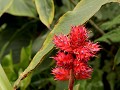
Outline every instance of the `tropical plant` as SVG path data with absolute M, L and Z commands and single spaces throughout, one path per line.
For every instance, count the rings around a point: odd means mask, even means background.
M 51 57 L 55 55 L 57 51 L 56 50 L 53 40 L 53 36 L 62 34 L 67 35 L 69 34 L 72 26 L 84 25 L 90 31 L 89 35 L 89 39 L 95 42 L 99 42 L 99 44 L 101 49 L 97 56 L 91 59 L 89 62 L 93 69 L 93 71 L 91 79 L 81 80 L 75 80 L 73 89 L 76 90 L 116 90 L 120 90 L 120 77 L 119 73 L 120 65 L 119 67 L 120 61 L 120 4 L 119 6 L 120 0 L 0 0 L 0 63 L 1 61 L 0 70 L 0 90 L 15 90 L 18 88 L 21 90 L 67 90 L 68 86 L 68 81 L 56 81 L 51 73 L 52 68 L 55 67 L 55 61 Z

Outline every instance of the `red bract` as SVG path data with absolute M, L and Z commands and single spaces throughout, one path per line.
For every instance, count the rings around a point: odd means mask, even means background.
M 55 80 L 62 80 L 62 81 L 70 79 L 69 78 L 69 70 L 63 68 L 57 67 L 59 68 L 56 68 L 52 70 L 52 74 L 55 75 Z
M 57 47 L 61 49 L 61 50 L 68 51 L 68 52 L 73 50 L 72 49 L 70 46 L 70 40 L 67 36 L 63 35 L 56 36 L 55 34 L 54 39 L 54 43 L 56 46 Z
M 57 52 L 59 53 L 55 56 L 57 57 L 53 57 L 55 58 L 53 59 L 57 61 L 57 66 L 65 68 L 65 67 L 70 69 L 73 63 L 73 59 L 72 54 L 68 54 L 70 53 L 66 54 L 63 52 Z
M 86 61 L 90 60 L 90 58 L 95 56 L 95 55 L 100 49 L 98 44 L 96 43 L 94 43 L 90 41 L 86 41 L 85 43 L 84 41 L 84 46 L 81 46 L 73 50 L 74 54 L 76 54 L 76 56 L 78 60 L 82 60 Z
M 92 68 L 87 65 L 87 63 L 81 61 L 75 60 L 74 61 L 74 75 L 76 79 L 87 79 L 91 77 L 91 74 L 93 70 L 92 69 Z
M 70 42 L 71 46 L 73 49 L 77 48 L 83 44 L 84 44 L 85 40 L 88 38 L 88 34 L 85 27 L 81 26 L 74 26 L 71 28 L 70 37 Z
M 70 34 L 66 35 L 60 35 L 56 36 L 55 34 L 54 39 L 54 43 L 56 46 L 56 47 L 60 49 L 58 53 L 54 58 L 56 61 L 56 68 L 52 70 L 52 74 L 55 75 L 55 79 L 58 80 L 68 80 L 70 75 L 70 69 L 73 69 L 73 73 L 75 78 L 78 79 L 87 79 L 91 77 L 91 75 L 92 71 L 93 71 L 91 67 L 88 66 L 87 61 L 91 59 L 90 58 L 95 56 L 95 55 L 100 49 L 98 43 L 94 43 L 89 40 L 88 39 L 88 32 L 84 26 L 80 25 L 78 26 L 73 26 L 71 29 Z

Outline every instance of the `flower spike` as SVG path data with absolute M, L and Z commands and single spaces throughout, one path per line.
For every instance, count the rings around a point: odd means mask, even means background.
M 101 46 L 97 44 L 99 43 L 94 43 L 89 40 L 88 34 L 89 30 L 88 32 L 87 30 L 84 26 L 81 25 L 77 26 L 72 26 L 71 29 L 70 33 L 68 35 L 64 35 L 62 34 L 57 36 L 57 35 L 54 36 L 53 41 L 56 47 L 60 49 L 57 55 L 52 58 L 56 61 L 56 68 L 52 70 L 52 74 L 55 76 L 55 80 L 60 80 L 64 81 L 65 80 L 69 80 L 70 82 L 71 76 L 72 75 L 73 75 L 75 79 L 79 79 L 79 80 L 83 79 L 87 79 L 91 78 L 91 74 L 92 74 L 93 70 L 88 64 L 88 60 L 89 62 L 90 58 L 95 56 L 97 52 L 102 48 L 99 47 Z M 71 72 L 72 70 L 72 74 Z

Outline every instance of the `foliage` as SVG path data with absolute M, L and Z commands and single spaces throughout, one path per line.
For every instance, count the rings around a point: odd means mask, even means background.
M 58 34 L 62 33 L 64 34 L 68 34 L 72 25 L 77 25 L 84 24 L 88 29 L 92 31 L 90 34 L 90 40 L 98 41 L 102 49 L 98 55 L 98 57 L 93 58 L 89 61 L 90 65 L 94 68 L 94 71 L 91 79 L 87 80 L 76 81 L 74 86 L 74 90 L 107 90 L 120 90 L 120 77 L 119 73 L 120 65 L 120 25 L 120 6 L 119 4 L 120 0 L 0 0 L 0 60 L 2 67 L 0 67 L 1 72 L 0 77 L 0 90 L 12 90 L 13 86 L 17 87 L 21 90 L 67 90 L 68 82 L 63 82 L 55 81 L 51 74 L 51 70 L 54 66 L 54 61 L 50 57 L 56 54 L 56 50 L 54 50 L 53 39 L 54 34 Z

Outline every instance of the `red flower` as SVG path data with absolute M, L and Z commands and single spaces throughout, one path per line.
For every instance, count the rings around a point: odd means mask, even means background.
M 91 67 L 88 66 L 87 61 L 91 59 L 90 58 L 95 56 L 95 55 L 100 49 L 98 43 L 94 43 L 89 40 L 88 39 L 88 32 L 85 27 L 80 25 L 81 26 L 73 26 L 71 29 L 70 34 L 66 35 L 60 35 L 56 36 L 55 34 L 54 39 L 54 43 L 56 46 L 56 47 L 60 49 L 60 50 L 56 56 L 54 58 L 56 61 L 56 68 L 52 70 L 52 74 L 55 75 L 55 79 L 58 80 L 68 80 L 70 75 L 69 76 L 70 72 L 70 69 L 73 69 L 73 73 L 75 78 L 78 79 L 87 79 L 91 77 L 91 75 L 92 71 L 93 71 Z
M 92 55 L 88 49 L 84 47 L 80 47 L 74 50 L 75 55 L 76 53 L 76 58 L 79 60 L 84 60 L 85 61 L 89 60 Z
M 94 57 L 96 53 L 100 50 L 99 46 L 96 42 L 95 45 L 93 42 L 87 41 L 88 42 L 84 42 L 84 46 L 80 46 L 80 47 L 73 50 L 74 54 L 76 54 L 76 58 L 79 60 L 82 60 L 87 61 L 92 57 Z
M 88 42 L 86 42 L 85 46 L 87 47 L 85 48 L 89 48 L 88 49 L 93 55 L 94 56 L 100 49 L 98 43 L 94 43 L 90 41 Z
M 74 60 L 74 75 L 76 79 L 86 79 L 91 78 L 91 74 L 93 70 L 92 69 L 92 68 L 87 65 L 87 63 L 76 60 Z
M 55 75 L 55 80 L 62 80 L 62 81 L 70 79 L 69 78 L 69 70 L 62 68 L 56 68 L 52 70 L 52 74 Z
M 85 27 L 81 26 L 74 26 L 71 28 L 70 37 L 70 42 L 71 46 L 73 49 L 77 48 L 83 44 L 84 44 L 84 43 L 88 37 L 88 34 Z
M 57 66 L 62 67 L 64 67 L 65 69 L 65 67 L 70 69 L 73 63 L 73 59 L 72 54 L 68 54 L 70 53 L 66 54 L 63 52 L 57 52 L 59 53 L 55 56 L 57 57 L 53 57 L 55 61 L 56 59 L 57 63 Z
M 70 40 L 67 36 L 63 35 L 56 36 L 55 34 L 54 39 L 54 43 L 56 46 L 57 47 L 61 49 L 62 50 L 67 51 L 69 51 L 67 52 L 72 51 L 72 49 L 70 45 Z

